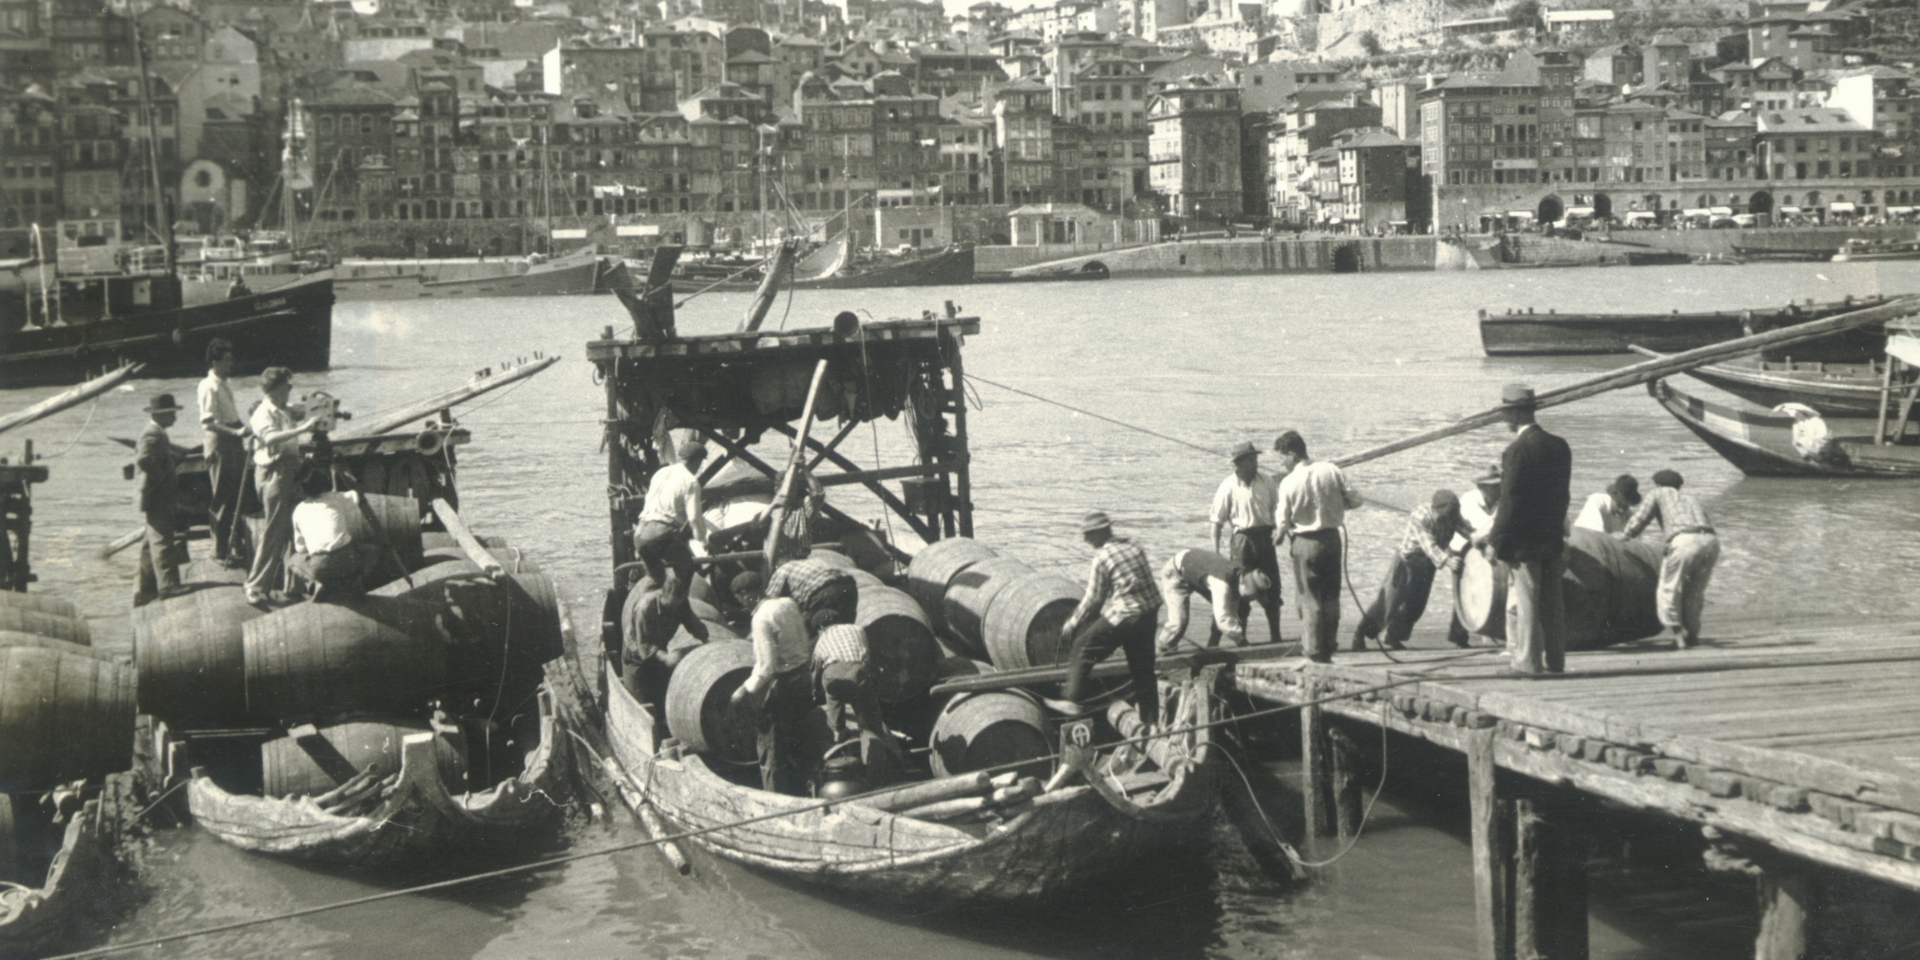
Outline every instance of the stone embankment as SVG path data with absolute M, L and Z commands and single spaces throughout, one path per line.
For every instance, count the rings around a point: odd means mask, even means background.
M 1436 238 L 1429 236 L 1264 239 L 1259 237 L 1167 242 L 1093 252 L 1041 262 L 1011 270 L 1015 275 L 1078 271 L 1094 263 L 1102 264 L 1115 276 L 1170 276 L 1200 274 L 1277 274 L 1435 270 L 1436 264 Z

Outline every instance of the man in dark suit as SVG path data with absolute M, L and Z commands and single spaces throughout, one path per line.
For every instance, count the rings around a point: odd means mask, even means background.
M 136 445 L 136 462 L 140 482 L 138 506 L 145 518 L 145 540 L 140 555 L 138 584 L 134 600 L 136 607 L 177 591 L 181 585 L 180 560 L 175 544 L 178 492 L 175 455 L 166 429 L 174 424 L 181 409 L 170 392 L 156 395 L 145 409 L 151 418 Z
M 1503 455 L 1501 491 L 1490 532 L 1484 538 L 1509 573 L 1506 633 L 1514 672 L 1529 675 L 1561 672 L 1564 668 L 1565 631 L 1561 581 L 1565 572 L 1565 520 L 1570 500 L 1571 454 L 1566 441 L 1545 431 L 1535 421 L 1535 393 L 1529 386 L 1509 383 L 1502 392 L 1505 419 L 1516 436 Z

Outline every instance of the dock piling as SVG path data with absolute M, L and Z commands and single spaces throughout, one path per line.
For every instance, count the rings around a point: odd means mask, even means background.
M 1471 732 L 1467 741 L 1473 873 L 1478 953 L 1482 960 L 1515 960 L 1511 898 L 1514 804 L 1500 789 L 1495 754 L 1495 731 L 1484 729 Z
M 1357 738 L 1362 732 L 1350 725 L 1322 717 L 1328 728 L 1328 755 L 1330 759 L 1330 780 L 1333 814 L 1337 835 L 1344 842 L 1359 834 L 1364 811 L 1364 768 L 1367 764 L 1364 752 Z
M 1514 926 L 1515 952 L 1518 960 L 1586 960 L 1589 954 L 1586 846 L 1579 829 L 1577 809 L 1571 798 L 1558 791 L 1544 788 L 1514 800 L 1515 818 Z
M 1337 830 L 1334 812 L 1333 764 L 1328 715 L 1317 706 L 1308 706 L 1300 709 L 1302 790 L 1304 823 L 1303 842 L 1318 859 L 1318 838 L 1334 836 Z

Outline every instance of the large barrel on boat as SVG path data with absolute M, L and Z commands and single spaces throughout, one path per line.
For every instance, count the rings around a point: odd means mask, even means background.
M 669 731 L 692 751 L 736 763 L 753 763 L 756 757 L 757 726 L 753 719 L 730 707 L 730 697 L 752 672 L 754 657 L 751 643 L 739 640 L 722 640 L 707 643 L 688 653 L 675 669 L 666 694 L 666 715 Z
M 1061 628 L 1077 606 L 1084 590 L 1070 578 L 1055 573 L 1033 572 L 1012 581 L 994 595 L 984 622 L 984 643 L 990 662 L 1004 671 L 1064 662 L 1068 646 L 1061 636 Z
M 483 576 L 478 566 L 465 559 L 443 559 L 401 577 L 391 580 L 368 591 L 369 595 L 385 597 L 397 597 L 429 584 L 455 578 L 477 578 Z
M 985 639 L 985 621 L 996 596 L 1013 583 L 1034 572 L 1031 567 L 1020 561 L 1004 557 L 994 557 L 973 562 L 951 578 L 941 606 L 948 634 L 957 641 L 968 655 L 989 659 Z
M 421 534 L 422 548 L 424 552 L 430 552 L 450 550 L 465 554 L 452 534 L 442 531 L 426 531 Z M 483 545 L 490 549 L 505 548 L 509 544 L 504 537 L 488 535 L 476 535 L 476 539 Z
M 429 603 L 440 611 L 450 644 L 447 658 L 450 697 L 477 701 L 490 713 L 496 700 L 509 704 L 521 702 L 542 681 L 543 665 L 563 653 L 557 599 L 550 581 L 542 574 L 511 574 L 496 580 L 479 577 L 452 577 L 429 582 L 403 595 L 404 599 Z
M 358 464 L 358 489 L 369 493 L 399 496 L 425 503 L 440 492 L 436 486 L 434 465 L 423 454 L 411 452 L 381 456 L 362 457 Z
M 885 702 L 903 702 L 923 695 L 932 684 L 942 655 L 925 612 L 915 600 L 904 591 L 886 585 L 870 575 L 862 573 L 864 579 L 856 578 L 859 593 L 856 623 L 865 630 L 869 653 L 869 664 L 878 696 Z
M 271 797 L 320 796 L 340 786 L 362 771 L 370 770 L 380 779 L 400 771 L 405 736 L 432 732 L 426 723 L 408 719 L 388 720 L 357 720 L 324 727 L 307 737 L 288 736 L 266 742 L 260 748 L 265 796 Z M 441 780 L 450 793 L 462 792 L 466 785 L 465 745 L 451 741 L 462 737 L 455 730 L 434 738 L 434 755 Z
M 70 618 L 79 618 L 78 612 L 72 603 L 64 599 L 44 594 L 33 594 L 16 592 L 9 590 L 0 590 L 0 607 L 24 609 Z
M 0 763 L 0 793 L 40 790 L 65 782 L 125 770 L 131 767 L 135 710 L 135 673 L 131 668 L 80 652 L 35 646 L 0 646 Z
M 85 619 L 77 614 L 69 615 L 22 607 L 0 606 L 0 630 L 8 630 L 38 634 L 83 645 L 91 645 L 90 629 Z
M 37 634 L 0 630 L 0 648 L 9 647 L 33 647 L 61 651 L 108 661 L 114 661 L 114 656 L 94 648 Z
M 956 537 L 940 540 L 928 545 L 912 558 L 907 571 L 909 592 L 932 616 L 936 628 L 944 627 L 942 606 L 950 583 L 956 575 L 975 563 L 996 557 L 996 551 L 970 538 Z
M 378 544 L 384 539 L 406 564 L 411 565 L 420 561 L 423 553 L 420 509 L 419 502 L 410 497 L 379 493 L 361 493 L 366 509 L 360 512 L 360 522 L 352 525 L 350 529 L 356 542 Z M 364 529 L 360 526 L 370 519 L 373 526 Z
M 134 649 L 141 711 L 180 726 L 238 726 L 247 721 L 244 625 L 266 614 L 247 601 L 242 586 L 222 584 L 147 605 L 155 614 L 134 624 Z
M 1664 553 L 1662 546 L 1638 540 L 1621 541 L 1599 531 L 1576 527 L 1569 536 L 1566 554 L 1566 571 L 1562 582 L 1567 649 L 1587 649 L 1655 636 L 1663 629 L 1657 610 L 1658 579 Z
M 1489 559 L 1484 550 L 1470 550 L 1464 555 L 1455 591 L 1455 612 L 1461 623 L 1471 633 L 1495 639 L 1505 639 L 1505 611 L 1508 573 L 1505 566 Z
M 853 571 L 859 569 L 852 559 L 844 553 L 830 548 L 814 547 L 809 551 L 809 558 L 843 570 Z
M 411 598 L 366 597 L 347 603 L 306 603 L 273 612 L 244 624 L 244 662 L 249 713 L 286 719 L 334 716 L 349 712 L 405 714 L 418 710 L 447 693 L 448 639 L 440 623 L 442 610 L 436 605 Z
M 1047 722 L 1041 707 L 1030 695 L 1016 691 L 990 691 L 956 696 L 943 709 L 934 724 L 930 740 L 932 769 L 936 776 L 949 776 L 1032 759 L 1034 769 L 1021 768 L 1023 775 L 1047 775 L 1045 758 L 1052 752 Z

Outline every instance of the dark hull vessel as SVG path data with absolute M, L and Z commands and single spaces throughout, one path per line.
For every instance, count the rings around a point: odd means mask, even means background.
M 206 342 L 218 336 L 234 343 L 240 362 L 236 374 L 256 373 L 265 366 L 286 366 L 299 372 L 329 368 L 334 297 L 331 274 L 322 273 L 267 292 L 196 306 L 180 307 L 178 280 L 164 275 L 114 278 L 104 281 L 107 299 L 98 319 L 50 326 L 28 325 L 30 308 L 38 321 L 39 303 L 17 293 L 0 301 L 0 381 L 14 387 L 79 381 L 102 369 L 133 362 L 145 364 L 138 376 L 149 378 L 180 378 L 204 374 Z
M 1689 376 L 1753 403 L 1769 408 L 1785 403 L 1802 403 L 1826 416 L 1876 416 L 1882 406 L 1884 369 L 1876 365 L 1754 361 L 1709 364 L 1687 371 Z M 1903 392 L 1911 383 L 1896 380 L 1892 385 Z M 1661 354 L 1643 350 L 1637 352 L 1656 357 Z
M 1824 417 L 1834 441 L 1829 455 L 1811 459 L 1796 449 L 1793 436 L 1795 418 L 1783 413 L 1734 410 L 1685 394 L 1663 380 L 1648 384 L 1649 392 L 1673 417 L 1745 474 L 1752 476 L 1800 477 L 1920 478 L 1920 424 L 1906 423 L 1896 444 L 1877 444 L 1872 441 L 1879 426 L 1875 417 Z
M 1734 245 L 1733 250 L 1737 255 L 1751 261 L 1798 262 L 1830 261 L 1841 248 L 1838 243 L 1830 246 L 1808 247 L 1782 247 Z
M 1632 266 L 1655 266 L 1692 264 L 1693 255 L 1682 252 L 1660 251 L 1650 251 L 1648 252 L 1629 252 L 1624 255 L 1627 263 Z
M 504 263 L 496 275 L 436 278 L 419 268 L 406 264 L 344 264 L 336 270 L 336 293 L 342 301 L 554 296 L 604 294 L 631 286 L 624 263 L 617 258 L 597 256 L 589 249 L 550 261 L 531 265 Z
M 1637 346 L 1663 353 L 1674 353 L 1878 305 L 1889 298 L 1874 297 L 1755 310 L 1734 310 L 1697 313 L 1644 313 L 1600 314 L 1515 312 L 1496 314 L 1483 310 L 1478 315 L 1484 351 L 1490 356 L 1625 354 Z M 1796 345 L 1790 352 L 1794 358 L 1835 362 L 1865 362 L 1879 355 L 1885 339 L 1880 330 L 1872 327 Z
M 795 281 L 794 287 L 804 289 L 848 289 L 972 284 L 975 280 L 975 253 L 971 246 L 955 248 L 897 263 L 877 261 L 861 266 L 855 266 L 840 274 L 816 279 Z

